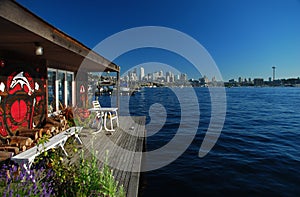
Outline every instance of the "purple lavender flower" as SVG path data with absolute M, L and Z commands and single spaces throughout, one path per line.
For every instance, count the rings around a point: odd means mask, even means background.
M 26 174 L 21 171 L 20 176 L 19 174 L 19 179 L 22 180 L 24 179 Z
M 51 196 L 53 189 L 51 183 L 52 182 L 47 182 L 47 180 L 50 180 L 52 173 L 50 170 L 44 171 L 46 170 L 42 168 L 37 170 L 27 170 L 24 168 L 18 168 L 18 166 L 14 165 L 3 165 L 0 169 L 0 183 L 1 181 L 5 183 L 6 187 L 4 190 L 3 195 L 4 197 L 9 196 L 24 196 L 22 195 L 31 196 L 35 195 L 40 196 Z M 47 177 L 46 181 L 46 182 L 41 183 L 40 180 L 45 174 Z
M 28 192 L 28 196 L 30 196 L 32 194 L 32 190 L 33 188 L 31 186 Z
M 17 171 L 17 166 L 15 165 L 13 165 L 13 167 L 12 171 L 15 172 Z
M 9 193 L 9 197 L 12 197 L 13 195 L 13 190 L 10 190 Z

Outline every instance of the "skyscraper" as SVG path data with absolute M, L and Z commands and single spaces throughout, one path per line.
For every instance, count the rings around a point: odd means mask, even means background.
M 140 81 L 142 81 L 145 75 L 145 72 L 143 67 L 140 67 Z
M 183 73 L 181 73 L 180 78 L 181 81 L 187 81 L 187 74 Z
M 168 72 L 166 72 L 166 82 L 170 83 L 168 82 L 174 82 L 174 74 L 170 71 Z
M 158 77 L 163 77 L 163 71 L 161 69 L 158 73 Z
M 239 83 L 242 83 L 242 79 L 243 81 L 242 77 L 239 77 L 238 80 Z

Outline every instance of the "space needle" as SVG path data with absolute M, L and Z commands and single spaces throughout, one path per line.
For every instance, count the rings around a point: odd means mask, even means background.
M 275 71 L 276 67 L 274 66 L 272 67 L 273 71 L 273 81 L 275 81 Z

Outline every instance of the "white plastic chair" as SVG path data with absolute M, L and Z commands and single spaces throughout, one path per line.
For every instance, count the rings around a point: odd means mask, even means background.
M 101 107 L 100 103 L 97 100 L 92 102 L 93 106 L 93 110 L 97 111 L 105 116 L 103 116 L 104 122 L 103 121 L 104 127 L 104 129 L 107 131 L 115 131 L 114 127 L 113 126 L 113 122 L 115 119 L 117 126 L 118 127 L 119 127 L 118 110 L 118 108 L 111 108 Z M 111 120 L 110 121 L 110 128 L 107 128 L 107 119 Z

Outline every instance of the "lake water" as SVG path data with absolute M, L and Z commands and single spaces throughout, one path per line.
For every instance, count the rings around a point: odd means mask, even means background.
M 141 181 L 140 196 L 146 197 L 159 196 L 230 196 L 234 195 L 253 196 L 279 195 L 284 196 L 300 196 L 300 88 L 232 88 L 226 89 L 227 105 L 227 111 L 225 123 L 221 134 L 213 149 L 203 158 L 198 157 L 199 149 L 208 127 L 211 115 L 211 106 L 208 88 L 184 88 L 175 92 L 168 88 L 149 88 L 131 97 L 121 97 L 121 104 L 127 101 L 128 108 L 121 113 L 129 113 L 133 115 L 147 115 L 147 132 L 151 132 L 151 129 L 158 129 L 155 134 L 147 138 L 147 151 L 158 149 L 168 143 L 176 135 L 181 119 L 181 104 L 190 111 L 191 121 L 194 121 L 196 102 L 188 102 L 192 94 L 196 93 L 200 109 L 199 125 L 196 136 L 188 148 L 177 160 L 162 168 L 143 173 Z M 186 127 L 187 134 L 193 128 Z M 153 162 L 146 159 L 144 163 Z M 183 98 L 179 102 L 178 95 Z M 165 117 L 166 121 L 162 121 Z

